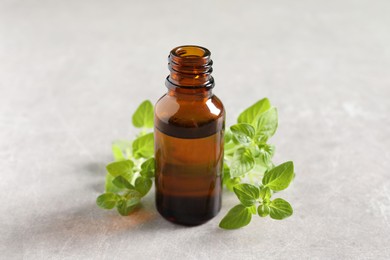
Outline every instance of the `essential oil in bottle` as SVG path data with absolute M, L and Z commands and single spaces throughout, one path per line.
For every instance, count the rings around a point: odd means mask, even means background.
M 172 222 L 188 226 L 198 225 L 206 222 L 218 214 L 221 207 L 223 158 L 223 144 L 225 113 L 222 103 L 212 92 L 214 85 L 214 80 L 211 75 L 213 62 L 210 58 L 210 51 L 202 47 L 189 45 L 175 48 L 170 52 L 168 65 L 170 73 L 166 80 L 167 93 L 158 100 L 155 107 L 155 148 L 156 170 L 155 180 L 156 188 L 156 205 L 159 212 L 163 217 Z

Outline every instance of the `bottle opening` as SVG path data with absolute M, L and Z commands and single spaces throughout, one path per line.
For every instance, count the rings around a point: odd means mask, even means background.
M 209 50 L 203 47 L 193 45 L 189 45 L 187 46 L 181 46 L 174 48 L 171 52 L 172 55 L 177 57 L 180 58 L 206 58 L 210 57 L 211 54 Z
M 195 88 L 204 88 L 209 89 L 214 86 L 214 81 L 211 75 L 212 71 L 212 65 L 213 63 L 210 57 L 211 55 L 210 51 L 206 48 L 194 45 L 187 45 L 181 46 L 172 49 L 168 58 L 168 67 L 171 72 L 167 79 L 167 88 L 177 87 L 194 89 Z

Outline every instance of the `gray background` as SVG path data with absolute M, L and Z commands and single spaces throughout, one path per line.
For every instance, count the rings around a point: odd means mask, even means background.
M 390 1 L 384 1 L 169 1 L 0 1 L 0 259 L 307 259 L 390 259 L 390 154 L 388 148 L 390 144 Z M 167 74 L 167 56 L 172 47 L 184 44 L 197 44 L 210 48 L 214 62 L 215 92 L 223 101 L 228 111 L 228 124 L 232 123 L 242 109 L 261 98 L 268 97 L 279 110 L 280 126 L 272 141 L 277 147 L 276 163 L 291 160 L 295 162 L 297 177 L 292 186 L 280 195 L 291 202 L 295 210 L 294 216 L 284 221 L 254 218 L 250 226 L 233 232 L 220 230 L 217 225 L 228 209 L 238 202 L 234 196 L 225 193 L 223 209 L 216 218 L 202 226 L 190 228 L 172 225 L 156 214 L 152 192 L 144 201 L 143 208 L 130 217 L 119 217 L 116 212 L 99 210 L 94 200 L 104 187 L 105 164 L 111 161 L 110 145 L 112 140 L 132 137 L 135 131 L 130 125 L 132 113 L 141 101 L 148 98 L 154 102 L 166 91 L 164 81 Z

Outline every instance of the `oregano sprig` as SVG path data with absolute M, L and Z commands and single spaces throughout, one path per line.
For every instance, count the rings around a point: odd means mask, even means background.
M 226 229 L 236 229 L 248 225 L 253 215 L 258 214 L 261 218 L 270 215 L 271 218 L 279 220 L 292 216 L 293 210 L 290 204 L 281 198 L 271 199 L 273 192 L 284 190 L 288 187 L 292 180 L 294 173 L 293 163 L 289 161 L 271 169 L 265 173 L 262 179 L 262 184 L 256 185 L 245 183 L 238 184 L 233 187 L 234 192 L 241 203 L 231 209 L 219 224 L 220 227 Z
M 96 201 L 97 205 L 104 209 L 111 209 L 115 207 L 121 215 L 126 216 L 140 204 L 141 198 L 145 196 L 151 188 L 153 183 L 152 179 L 154 176 L 154 167 L 155 165 L 153 156 L 154 151 L 153 146 L 154 141 L 153 132 L 149 132 L 153 125 L 153 104 L 148 100 L 141 103 L 134 114 L 132 118 L 133 125 L 141 130 L 137 138 L 131 142 L 129 141 L 117 141 L 113 143 L 112 150 L 115 161 L 106 166 L 107 173 L 106 176 L 105 193 L 101 194 Z
M 277 109 L 273 107 L 268 99 L 264 98 L 247 108 L 239 115 L 237 123 L 225 131 L 225 153 L 223 171 L 223 183 L 229 191 L 234 191 L 240 203 L 232 208 L 222 220 L 218 226 L 225 229 L 237 229 L 249 224 L 254 214 L 263 217 L 269 216 L 274 219 L 283 219 L 292 215 L 293 210 L 290 204 L 282 198 L 271 199 L 273 194 L 287 188 L 295 176 L 293 162 L 289 161 L 275 167 L 272 158 L 275 152 L 275 147 L 267 142 L 276 132 L 278 125 L 278 118 Z M 105 193 L 99 196 L 96 201 L 101 208 L 108 209 L 116 208 L 121 215 L 127 215 L 139 205 L 142 197 L 146 195 L 151 188 L 155 171 L 153 154 L 154 144 L 153 133 L 149 131 L 153 126 L 153 106 L 151 102 L 146 100 L 137 108 L 132 118 L 133 125 L 141 130 L 136 139 L 132 141 L 114 141 L 112 150 L 115 161 L 106 166 L 107 171 Z

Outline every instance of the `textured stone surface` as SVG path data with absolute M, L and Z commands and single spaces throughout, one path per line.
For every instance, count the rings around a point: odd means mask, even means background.
M 384 1 L 182 1 L 0 1 L 0 167 L 0 259 L 313 259 L 390 259 L 390 117 L 390 1 Z M 229 124 L 249 104 L 267 95 L 279 109 L 280 127 L 272 141 L 277 147 L 276 163 L 294 159 L 297 177 L 291 188 L 280 194 L 292 203 L 295 210 L 294 216 L 284 221 L 255 218 L 249 227 L 231 232 L 220 230 L 217 225 L 227 210 L 237 202 L 233 196 L 225 195 L 222 212 L 207 224 L 192 228 L 176 226 L 165 221 L 156 212 L 152 193 L 145 199 L 143 208 L 130 217 L 122 218 L 114 212 L 100 210 L 95 205 L 95 198 L 103 189 L 105 163 L 111 161 L 110 144 L 113 139 L 130 137 L 135 132 L 130 125 L 131 113 L 145 97 L 155 101 L 165 91 L 164 80 L 168 72 L 166 56 L 172 47 L 190 43 L 204 45 L 211 50 L 214 61 L 216 85 L 215 92 L 226 104 Z

